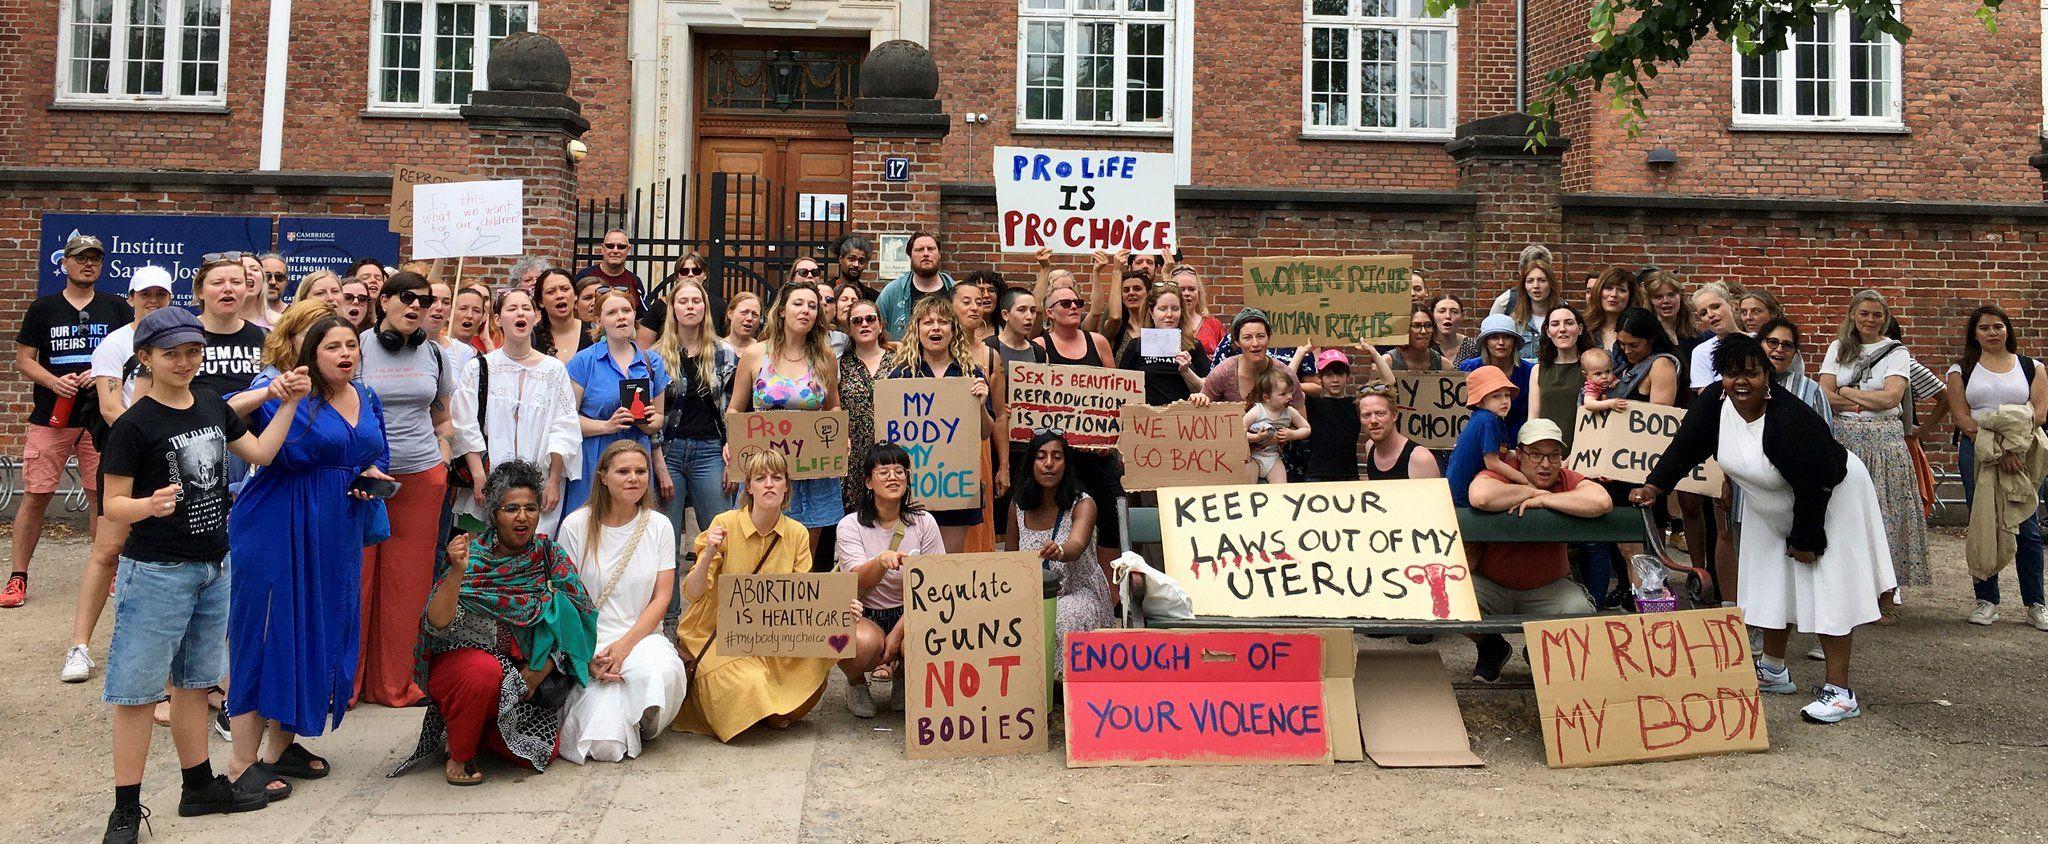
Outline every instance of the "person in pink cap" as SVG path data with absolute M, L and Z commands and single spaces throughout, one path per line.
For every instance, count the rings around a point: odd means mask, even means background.
M 1445 474 L 1456 506 L 1469 507 L 1468 489 L 1481 471 L 1490 471 L 1511 483 L 1526 484 L 1528 479 L 1503 457 L 1512 446 L 1511 435 L 1506 419 L 1518 389 L 1506 374 L 1496 367 L 1488 365 L 1475 368 L 1469 375 L 1467 383 L 1467 402 L 1472 412 L 1448 459 Z
M 1315 357 L 1315 378 L 1320 390 L 1305 396 L 1305 415 L 1310 428 L 1305 469 L 1305 480 L 1311 482 L 1359 480 L 1357 454 L 1360 431 L 1358 399 L 1351 394 L 1351 360 L 1342 349 L 1325 349 Z

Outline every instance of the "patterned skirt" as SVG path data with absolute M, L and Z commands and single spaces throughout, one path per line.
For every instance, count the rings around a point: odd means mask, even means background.
M 1903 429 L 1899 419 L 1856 419 L 1837 416 L 1834 421 L 1836 436 L 1847 449 L 1861 459 L 1868 469 L 1877 493 L 1897 582 L 1901 586 L 1927 586 L 1932 583 L 1927 551 L 1927 522 L 1912 459 L 1905 442 Z

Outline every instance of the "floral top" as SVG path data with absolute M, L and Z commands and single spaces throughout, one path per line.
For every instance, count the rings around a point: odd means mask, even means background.
M 847 413 L 849 442 L 856 444 L 874 443 L 873 376 L 861 362 L 854 349 L 850 348 L 840 358 L 840 405 Z M 856 507 L 866 478 L 866 449 L 856 445 L 849 456 L 846 481 L 842 486 L 842 499 L 850 511 Z

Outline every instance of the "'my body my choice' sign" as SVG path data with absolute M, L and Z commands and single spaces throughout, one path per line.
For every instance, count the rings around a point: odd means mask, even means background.
M 1055 254 L 1089 254 L 1096 251 L 1171 252 L 1176 242 L 1174 215 L 1176 173 L 1171 154 L 996 147 L 992 158 L 999 216 L 998 229 L 1004 252 L 1032 252 L 1049 247 Z

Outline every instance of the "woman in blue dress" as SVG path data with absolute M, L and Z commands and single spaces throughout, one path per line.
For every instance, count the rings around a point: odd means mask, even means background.
M 638 302 L 630 291 L 616 287 L 602 293 L 596 305 L 603 340 L 579 351 L 568 363 L 567 371 L 576 389 L 582 445 L 582 474 L 566 483 L 559 513 L 572 513 L 586 502 L 602 451 L 613 442 L 630 439 L 648 449 L 657 463 L 663 456 L 650 437 L 661 432 L 665 419 L 660 398 L 668 388 L 670 378 L 661 357 L 638 347 Z M 645 381 L 644 405 L 639 416 L 621 402 L 621 384 L 630 379 Z M 553 534 L 556 525 L 541 525 L 541 532 Z
M 232 570 L 229 628 L 230 677 L 234 678 L 226 706 L 234 737 L 232 770 L 238 775 L 255 766 L 275 796 L 278 775 L 311 780 L 328 775 L 328 765 L 295 741 L 298 736 L 318 736 L 341 721 L 351 701 L 359 659 L 362 550 L 369 541 L 378 502 L 350 488 L 359 476 L 387 479 L 388 453 L 381 406 L 374 391 L 353 381 L 360 368 L 357 333 L 344 317 L 329 315 L 312 324 L 299 347 L 295 368 L 274 378 L 309 380 L 312 393 L 273 462 L 250 478 L 228 519 Z M 280 405 L 273 397 L 251 412 L 250 428 L 259 431 L 270 424 Z M 261 378 L 251 389 L 268 386 Z

